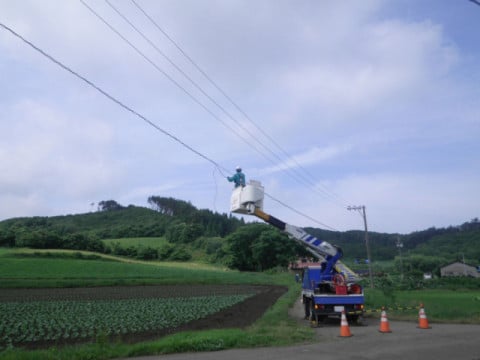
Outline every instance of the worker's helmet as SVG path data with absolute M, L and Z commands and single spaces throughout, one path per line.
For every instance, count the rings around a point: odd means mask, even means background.
M 237 172 L 240 172 L 242 170 L 240 166 L 237 166 L 236 169 Z

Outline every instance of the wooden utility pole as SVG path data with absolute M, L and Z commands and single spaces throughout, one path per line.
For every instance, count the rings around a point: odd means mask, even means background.
M 368 235 L 368 231 L 366 213 L 366 208 L 363 204 L 362 206 L 348 206 L 347 209 L 350 210 L 355 210 L 359 211 L 363 218 L 364 223 L 365 235 L 365 243 L 367 255 L 368 264 L 368 268 L 370 281 L 370 286 L 373 290 L 374 286 L 373 279 L 372 267 L 371 264 L 372 262 L 369 244 Z
M 397 238 L 396 245 L 399 251 L 400 259 L 401 280 L 402 281 L 404 280 L 403 263 L 402 253 L 401 249 L 403 248 L 403 243 L 399 236 L 397 236 Z

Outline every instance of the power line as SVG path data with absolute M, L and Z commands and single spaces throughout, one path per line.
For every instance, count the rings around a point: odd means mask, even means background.
M 264 149 L 274 156 L 281 164 L 286 162 L 264 144 L 237 120 L 222 106 L 208 94 L 189 76 L 173 61 L 150 39 L 136 26 L 116 7 L 108 0 L 104 1 L 147 42 L 179 72 L 228 117 L 233 121 Z M 205 71 L 201 70 L 200 68 L 162 28 L 133 0 L 133 4 L 165 35 L 210 82 L 216 88 L 235 106 L 242 114 L 277 146 L 287 157 L 291 159 L 306 172 L 306 171 L 295 159 L 290 157 L 277 143 L 256 124 L 247 115 L 208 75 Z M 128 43 L 132 48 L 138 52 L 158 70 L 158 66 L 155 64 L 142 53 L 117 30 L 108 22 L 84 2 L 84 0 L 79 1 L 84 5 L 122 39 Z M 317 184 L 307 178 L 296 169 L 291 167 L 286 163 L 287 174 L 291 175 L 288 171 L 295 175 L 294 179 L 302 181 L 318 192 Z M 238 136 L 242 138 L 250 147 L 251 145 L 245 138 L 231 128 L 227 127 Z M 254 147 L 255 150 L 269 161 L 273 161 L 262 152 L 258 148 Z M 206 110 L 218 120 L 225 124 L 202 104 L 202 107 Z M 324 193 L 330 196 L 328 191 L 323 190 Z M 178 82 L 172 81 L 178 86 Z M 338 197 L 335 193 L 330 193 L 332 194 Z M 201 103 L 195 98 L 196 102 Z M 160 71 L 165 74 L 164 70 Z M 171 80 L 170 76 L 166 77 Z M 192 97 L 194 95 L 188 94 Z
M 192 147 L 174 135 L 160 127 L 143 115 L 138 112 L 110 94 L 85 77 L 81 75 L 46 52 L 32 43 L 9 27 L 0 22 L 0 26 L 44 56 L 45 57 L 87 84 L 115 103 L 136 116 L 154 128 L 189 150 L 212 164 L 225 176 L 222 170 L 228 171 L 228 170 L 207 156 Z
M 234 106 L 236 110 L 240 112 L 244 117 L 278 149 L 285 155 L 287 159 L 291 159 L 299 169 L 303 170 L 303 174 L 294 168 L 290 168 L 286 163 L 287 170 L 294 171 L 297 176 L 305 183 L 306 183 L 316 191 L 318 191 L 317 186 L 322 187 L 322 193 L 333 198 L 331 200 L 335 202 L 333 199 L 341 200 L 345 203 L 341 206 L 345 208 L 347 202 L 339 196 L 321 184 L 322 183 L 316 184 L 313 177 L 294 157 L 289 154 L 266 132 L 255 122 L 251 119 L 241 107 L 216 83 L 183 49 L 139 4 L 134 0 L 130 0 L 144 15 L 181 53 L 224 97 Z M 274 156 L 283 163 L 282 159 L 276 155 Z M 248 133 L 253 136 L 249 131 Z
M 0 22 L 0 26 L 25 43 L 52 62 L 84 82 L 110 100 L 142 120 L 149 125 L 158 131 L 167 136 L 188 150 L 212 164 L 224 176 L 226 176 L 222 170 L 228 171 L 228 170 L 212 159 L 184 142 L 176 136 L 165 130 L 147 118 L 106 91 L 101 88 L 93 82 L 61 62 L 22 36 L 6 25 Z M 299 211 L 270 195 L 265 194 L 275 201 L 295 212 L 319 224 L 334 230 L 334 228 L 322 223 L 307 215 L 302 213 Z
M 104 18 L 97 12 L 82 0 L 79 1 L 110 29 L 140 55 L 145 60 L 149 63 L 158 71 L 166 77 L 175 85 L 180 89 L 191 99 L 201 107 L 209 114 L 242 140 L 249 146 L 256 151 L 268 161 L 273 161 L 268 157 L 253 144 L 224 121 L 191 93 L 171 76 L 167 73 L 136 46 L 124 36 Z M 254 136 L 253 139 L 258 141 Z
M 229 124 L 225 122 L 200 101 L 196 97 L 161 68 L 143 52 L 124 36 L 105 19 L 92 8 L 82 0 L 79 1 L 100 20 L 133 49 L 145 60 L 153 66 L 156 70 L 162 74 L 175 85 L 181 90 L 192 100 L 205 110 L 209 114 L 223 125 L 228 129 L 238 136 L 250 146 L 255 149 L 261 154 L 261 152 L 253 145 L 246 139 L 236 132 Z
M 206 97 L 226 115 L 245 131 L 256 141 L 282 163 L 283 161 L 279 156 L 257 139 L 254 135 L 232 116 L 229 112 L 207 93 L 189 76 L 178 66 L 151 40 L 141 31 L 117 8 L 108 0 L 104 1 L 126 22 L 145 40 L 178 71 L 189 81 Z M 98 18 L 121 38 L 125 41 L 145 59 L 150 63 L 158 70 L 159 67 L 127 39 L 107 21 L 82 0 L 79 1 L 86 7 Z M 297 177 L 295 180 L 299 179 L 311 186 L 317 191 L 316 185 L 302 174 L 298 172 L 295 168 L 289 168 L 287 163 L 287 169 L 293 172 Z M 180 86 L 178 82 L 173 80 L 171 76 L 167 76 L 174 84 L 181 87 L 192 99 L 194 96 L 187 92 L 184 88 Z M 258 127 L 225 93 L 224 95 L 258 128 Z M 242 136 L 229 127 L 235 134 L 245 140 Z M 207 110 L 206 107 L 202 105 L 202 107 L 208 111 L 209 114 L 214 115 L 211 111 Z M 206 75 L 211 82 L 213 82 L 203 70 L 202 73 Z M 195 101 L 199 104 L 201 103 L 195 98 Z M 161 74 L 166 74 L 162 69 Z M 260 153 L 261 155 L 265 157 L 264 153 Z M 300 166 L 294 158 L 293 160 Z M 134 4 L 141 9 L 135 2 Z M 219 119 L 215 115 L 215 119 Z M 272 159 L 265 158 L 270 161 Z M 213 85 L 218 88 L 216 84 Z M 145 13 L 142 8 L 142 12 Z M 288 158 L 290 156 L 286 154 Z M 275 199 L 277 201 L 281 203 L 280 201 Z M 321 224 L 327 226 L 329 225 Z
M 198 90 L 209 100 L 216 106 L 230 119 L 234 122 L 256 142 L 282 164 L 285 161 L 271 149 L 262 142 L 249 130 L 242 123 L 236 119 L 218 102 L 211 96 L 207 92 L 173 61 L 149 38 L 136 26 L 116 7 L 108 0 L 104 1 L 146 41 L 181 74 Z M 302 174 L 295 168 L 290 168 L 287 163 L 285 171 L 290 171 L 295 175 L 294 180 L 299 180 L 312 187 L 317 191 L 316 185 Z M 82 0 L 80 0 L 87 8 L 111 29 L 138 52 L 140 51 L 135 47 L 109 23 Z M 233 105 L 248 119 L 248 117 L 233 101 L 230 97 L 220 89 L 206 73 L 202 71 L 209 81 L 226 96 Z M 275 164 L 273 160 L 267 157 L 254 146 L 254 149 L 271 162 Z M 246 139 L 230 127 L 228 128 L 245 141 Z M 249 119 L 260 131 L 270 138 L 268 135 Z M 293 161 L 300 167 L 298 163 L 293 157 Z M 285 151 L 287 158 L 291 157 Z M 140 9 L 139 4 L 133 3 Z M 178 86 L 178 82 L 174 81 L 174 84 Z M 248 146 L 253 145 L 247 141 Z M 143 58 L 147 57 L 143 54 Z M 195 64 L 196 68 L 200 68 Z M 169 40 L 174 40 L 169 37 Z M 163 75 L 166 72 L 162 71 Z M 187 58 L 192 61 L 190 57 Z M 152 61 L 148 59 L 151 64 Z M 170 75 L 168 78 L 171 80 Z M 142 12 L 145 14 L 142 8 Z
M 265 195 L 273 200 L 277 202 L 283 206 L 300 215 L 318 224 L 328 228 L 334 231 L 340 231 L 336 229 L 319 221 L 308 215 L 299 211 L 285 203 L 277 199 L 269 194 L 265 192 L 264 193 Z

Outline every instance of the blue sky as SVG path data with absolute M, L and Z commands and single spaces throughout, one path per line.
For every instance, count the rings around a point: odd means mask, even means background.
M 109 100 L 0 28 L 0 219 L 23 216 L 49 216 L 93 211 L 100 200 L 114 199 L 124 205 L 146 206 L 149 195 L 171 196 L 214 211 L 228 212 L 232 185 L 223 178 L 241 164 L 248 179 L 262 180 L 268 194 L 297 210 L 296 212 L 267 197 L 264 210 L 290 224 L 344 230 L 364 228 L 360 215 L 345 208 L 350 205 L 366 205 L 369 231 L 407 233 L 432 227 L 458 225 L 480 215 L 480 85 L 480 7 L 469 0 L 337 1 L 239 1 L 135 0 L 241 110 L 228 101 L 139 10 L 132 1 L 110 0 L 157 48 L 140 36 L 104 1 L 83 0 L 150 59 L 149 63 L 78 1 L 0 1 L 0 21 L 159 126 L 222 166 L 222 171 Z

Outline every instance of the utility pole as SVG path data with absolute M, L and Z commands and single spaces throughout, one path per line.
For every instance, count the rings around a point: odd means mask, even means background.
M 373 281 L 373 277 L 371 263 L 372 262 L 368 238 L 368 230 L 367 223 L 365 206 L 363 205 L 361 206 L 348 206 L 347 209 L 350 210 L 354 210 L 359 211 L 363 218 L 365 231 L 365 241 L 366 249 L 367 253 L 368 267 L 370 282 L 370 286 L 373 290 L 374 286 Z
M 402 282 L 404 280 L 403 265 L 403 261 L 401 249 L 403 248 L 403 243 L 399 236 L 397 236 L 396 245 L 397 249 L 398 247 L 400 258 L 400 264 L 401 274 L 401 278 Z

